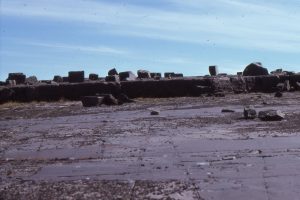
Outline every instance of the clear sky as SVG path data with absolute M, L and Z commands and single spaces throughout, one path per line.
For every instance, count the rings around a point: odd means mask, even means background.
M 144 69 L 156 72 L 174 71 L 186 75 L 203 75 L 208 74 L 208 65 L 218 65 L 221 72 L 234 74 L 238 71 L 242 71 L 246 65 L 254 61 L 260 61 L 270 70 L 278 68 L 300 72 L 300 0 L 1 0 L 0 14 L 1 41 L 0 46 L 0 80 L 6 79 L 9 72 L 24 72 L 27 76 L 37 75 L 39 79 L 51 79 L 56 74 L 65 76 L 70 70 L 85 70 L 87 77 L 89 73 L 97 73 L 101 76 L 105 76 L 109 68 L 116 67 L 119 71 Z

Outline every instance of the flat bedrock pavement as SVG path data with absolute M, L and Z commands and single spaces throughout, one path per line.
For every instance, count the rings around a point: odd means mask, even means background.
M 111 107 L 107 106 L 83 108 L 80 102 L 68 102 L 15 104 L 15 103 L 0 105 L 0 199 L 199 199 L 290 199 L 295 200 L 300 198 L 300 92 L 293 93 L 284 93 L 282 98 L 275 98 L 273 94 L 254 93 L 250 94 L 228 95 L 224 97 L 171 98 L 161 99 L 137 99 L 136 103 Z M 257 111 L 274 109 L 282 111 L 285 115 L 285 120 L 268 122 L 257 118 L 253 120 L 243 118 L 243 108 L 251 104 Z M 160 111 L 158 115 L 151 115 L 152 110 Z M 224 108 L 235 112 L 221 112 Z

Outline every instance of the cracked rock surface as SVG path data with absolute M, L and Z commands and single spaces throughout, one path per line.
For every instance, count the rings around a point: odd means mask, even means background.
M 213 97 L 149 99 L 137 99 L 136 103 L 117 106 L 104 106 L 87 108 L 82 107 L 81 102 L 35 102 L 26 104 L 8 103 L 0 106 L 0 199 L 202 199 L 299 199 L 300 191 L 300 92 L 286 93 L 282 98 L 275 98 L 273 94 L 254 93 L 250 94 L 228 94 L 224 97 Z M 244 119 L 243 112 L 245 106 L 253 106 L 257 112 L 268 110 L 280 110 L 286 115 L 282 121 L 262 121 L 258 118 L 251 120 Z M 159 110 L 159 115 L 150 115 L 151 110 Z M 221 112 L 225 109 L 233 112 Z

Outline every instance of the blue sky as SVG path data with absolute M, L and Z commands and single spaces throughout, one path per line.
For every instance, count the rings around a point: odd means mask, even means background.
M 254 61 L 260 61 L 270 70 L 278 68 L 300 72 L 300 0 L 170 0 L 25 0 L 0 0 L 0 27 L 1 31 L 0 48 L 0 80 L 6 79 L 9 72 L 24 72 L 27 76 L 37 75 L 39 79 L 51 79 L 56 74 L 65 76 L 70 70 L 85 70 L 87 77 L 89 73 L 97 73 L 101 76 L 105 76 L 109 68 L 116 67 L 119 71 L 145 69 L 155 72 L 162 72 L 171 71 L 184 73 L 184 75 L 203 75 L 208 74 L 208 65 L 218 65 L 221 72 L 234 74 L 238 71 L 242 71 L 246 65 Z

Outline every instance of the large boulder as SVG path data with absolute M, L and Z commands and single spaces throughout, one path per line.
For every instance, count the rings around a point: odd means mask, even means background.
M 127 72 L 120 72 L 119 75 L 120 81 L 132 81 L 136 80 L 136 77 L 134 73 L 130 71 L 125 71 Z
M 268 70 L 262 66 L 263 65 L 259 62 L 254 62 L 256 63 L 252 63 L 247 66 L 243 72 L 243 76 L 260 76 L 269 75 Z
M 138 70 L 137 72 L 138 78 L 143 79 L 147 79 L 151 78 L 151 75 L 149 71 L 145 70 Z
M 9 73 L 7 80 L 7 81 L 11 80 L 15 80 L 16 82 L 16 84 L 24 84 L 26 80 L 26 75 L 25 75 L 22 73 Z
M 69 82 L 71 83 L 75 83 L 84 82 L 84 71 L 70 71 L 69 74 L 68 79 L 69 77 Z
M 209 72 L 211 76 L 217 76 L 218 74 L 218 70 L 217 66 L 213 65 L 215 66 L 209 66 Z

